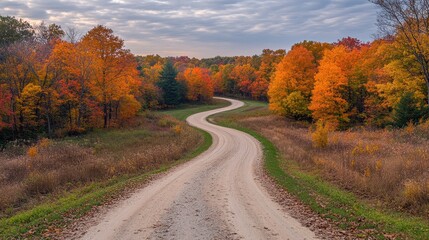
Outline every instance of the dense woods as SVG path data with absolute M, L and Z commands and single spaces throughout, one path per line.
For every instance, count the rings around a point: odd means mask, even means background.
M 274 113 L 299 120 L 318 121 L 325 125 L 343 129 L 358 125 L 384 127 L 389 125 L 402 127 L 410 123 L 416 123 L 428 117 L 427 56 L 427 33 L 425 29 L 415 29 L 423 25 L 411 20 L 402 25 L 405 20 L 395 24 L 395 16 L 390 16 L 387 8 L 386 14 L 380 16 L 380 24 L 389 24 L 389 34 L 372 42 L 362 42 L 356 38 L 346 37 L 334 43 L 307 41 L 295 44 L 290 51 L 264 49 L 260 55 L 197 59 L 184 56 L 163 58 L 157 55 L 135 56 L 124 48 L 124 41 L 115 35 L 111 29 L 98 25 L 79 38 L 72 29 L 66 32 L 56 24 L 32 26 L 27 22 L 11 17 L 0 17 L 1 48 L 0 57 L 0 131 L 2 141 L 19 138 L 30 138 L 42 134 L 50 137 L 77 134 L 93 128 L 119 126 L 142 109 L 156 109 L 175 106 L 187 101 L 198 102 L 208 102 L 214 94 L 256 99 L 270 102 L 270 108 Z M 374 1 L 383 8 L 408 6 L 386 5 L 388 1 Z

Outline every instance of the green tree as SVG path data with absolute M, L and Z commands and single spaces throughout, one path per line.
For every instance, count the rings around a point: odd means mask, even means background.
M 167 61 L 164 65 L 160 73 L 160 79 L 158 83 L 157 82 L 158 87 L 162 90 L 162 97 L 164 101 L 164 103 L 168 106 L 174 106 L 180 104 L 182 100 L 183 92 L 182 94 L 183 89 L 180 85 L 180 84 L 176 79 L 178 73 L 176 69 L 174 67 L 171 61 Z
M 36 36 L 37 40 L 43 43 L 48 43 L 51 41 L 61 39 L 65 34 L 64 30 L 62 30 L 61 26 L 58 25 L 53 23 L 54 24 L 46 25 L 43 21 L 41 24 L 35 27 L 36 31 Z
M 424 114 L 425 110 L 414 96 L 413 93 L 408 92 L 403 95 L 398 103 L 395 108 L 394 115 L 394 124 L 398 127 L 404 127 L 410 122 L 414 123 L 412 124 L 417 124 L 421 118 L 425 117 Z
M 0 46 L 4 46 L 12 43 L 15 42 L 31 38 L 34 36 L 34 31 L 30 24 L 27 22 L 20 19 L 19 20 L 14 17 L 6 16 L 7 17 L 0 16 Z

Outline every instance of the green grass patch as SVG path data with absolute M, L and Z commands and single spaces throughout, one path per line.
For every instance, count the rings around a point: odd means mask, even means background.
M 264 150 L 264 166 L 269 175 L 282 187 L 324 218 L 332 219 L 341 228 L 345 230 L 360 229 L 365 229 L 364 235 L 355 237 L 367 238 L 370 237 L 380 239 L 386 239 L 384 233 L 391 234 L 400 239 L 429 239 L 429 225 L 426 220 L 404 214 L 377 209 L 373 208 L 356 197 L 354 194 L 344 191 L 320 178 L 316 173 L 310 173 L 300 169 L 297 163 L 289 159 L 284 159 L 274 145 L 266 138 L 252 129 L 247 128 L 238 122 L 237 119 L 252 116 L 256 116 L 267 113 L 256 113 L 253 111 L 258 111 L 256 104 L 247 101 L 245 107 L 240 109 L 216 115 L 213 121 L 223 126 L 237 129 L 245 132 L 251 135 L 261 142 Z M 252 108 L 257 110 L 247 111 Z

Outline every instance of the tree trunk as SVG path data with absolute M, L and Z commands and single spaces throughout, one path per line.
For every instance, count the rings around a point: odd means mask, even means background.
M 428 97 L 427 101 L 428 105 L 429 105 L 429 76 L 425 76 L 426 83 L 427 89 L 427 99 Z
M 107 107 L 107 103 L 105 101 L 104 106 L 104 110 L 103 108 L 104 114 L 104 128 L 107 128 L 108 117 L 108 113 L 107 109 L 108 111 Z
M 113 112 L 112 107 L 112 101 L 110 101 L 109 104 L 109 113 L 108 124 L 109 122 L 108 126 L 110 127 L 110 123 L 112 118 L 112 110 Z
M 14 96 L 12 96 L 11 101 L 11 107 L 13 122 L 13 130 L 14 128 L 13 135 L 14 133 L 13 139 L 17 139 L 16 138 L 18 134 L 18 121 L 17 121 L 15 105 Z
M 427 59 L 423 59 L 421 64 L 423 72 L 423 75 L 426 83 L 427 89 L 427 97 L 428 97 L 426 102 L 429 104 L 429 66 L 428 61 L 425 60 Z
M 81 91 L 79 97 L 79 105 L 77 121 L 77 127 L 80 128 L 81 126 L 81 120 L 83 113 L 83 105 L 84 107 L 83 101 L 85 89 L 84 80 L 81 80 Z
M 51 138 L 52 138 L 52 133 L 51 124 L 51 120 L 49 114 L 49 113 L 46 114 L 48 129 L 48 137 Z
M 73 124 L 72 111 L 72 107 L 70 103 L 69 104 L 68 108 L 69 112 L 69 129 L 71 130 L 73 128 Z
M 51 101 L 50 94 L 48 94 L 48 100 L 47 105 L 46 114 L 48 129 L 48 137 L 51 138 L 52 136 L 52 130 L 50 114 L 51 106 Z

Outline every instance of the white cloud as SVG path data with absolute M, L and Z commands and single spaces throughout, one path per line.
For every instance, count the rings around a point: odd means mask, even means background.
M 163 55 L 176 55 L 180 54 L 199 57 L 207 57 L 217 55 L 251 55 L 260 53 L 262 49 L 269 48 L 273 49 L 290 47 L 293 43 L 306 39 L 324 41 L 333 41 L 346 36 L 358 37 L 365 41 L 370 40 L 370 36 L 376 32 L 375 23 L 376 8 L 368 1 L 356 0 L 207 0 L 195 0 L 191 1 L 175 0 L 67 0 L 1 0 L 0 5 L 0 15 L 12 15 L 32 21 L 39 21 L 54 22 L 64 27 L 75 27 L 83 33 L 99 23 L 111 28 L 126 41 L 128 47 L 136 54 L 149 53 L 159 53 Z

